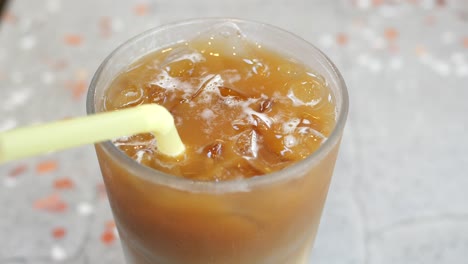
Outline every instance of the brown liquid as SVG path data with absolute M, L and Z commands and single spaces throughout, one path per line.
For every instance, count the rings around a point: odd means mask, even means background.
M 227 49 L 228 43 L 221 38 L 203 39 L 177 45 L 148 55 L 131 66 L 129 71 L 123 73 L 111 84 L 105 103 L 106 110 L 111 110 L 149 103 L 157 103 L 166 107 L 175 117 L 177 128 L 183 141 L 187 148 L 185 156 L 175 160 L 163 156 L 155 149 L 152 135 L 138 135 L 128 138 L 120 139 L 115 142 L 129 156 L 148 166 L 167 173 L 197 180 L 217 181 L 251 177 L 279 170 L 308 156 L 317 149 L 330 133 L 335 123 L 335 109 L 330 92 L 322 79 L 303 66 L 278 54 L 248 42 L 242 42 L 243 55 L 237 54 L 235 49 Z
M 306 157 L 318 148 L 335 126 L 335 109 L 333 99 L 324 81 L 305 67 L 264 48 L 247 42 L 239 35 L 234 45 L 218 34 L 209 38 L 204 38 L 181 44 L 150 54 L 130 66 L 128 71 L 119 75 L 109 88 L 105 101 L 105 111 L 155 102 L 167 107 L 175 117 L 177 128 L 187 148 L 185 155 L 177 160 L 163 156 L 155 149 L 152 135 L 144 134 L 116 140 L 115 144 L 128 155 L 143 164 L 174 175 L 202 181 L 222 181 L 253 177 L 282 169 Z M 305 255 L 315 235 L 336 157 L 338 145 L 320 161 L 286 180 L 252 188 L 242 192 L 213 193 L 183 191 L 139 177 L 113 158 L 98 144 L 96 149 L 115 218 L 127 257 L 131 264 L 163 263 L 224 264 L 279 264 L 304 263 Z

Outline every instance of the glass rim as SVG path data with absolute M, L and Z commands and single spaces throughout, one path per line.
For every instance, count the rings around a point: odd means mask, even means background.
M 138 163 L 119 149 L 110 141 L 98 143 L 113 159 L 118 161 L 122 166 L 132 171 L 136 176 L 157 184 L 169 186 L 176 189 L 193 192 L 219 193 L 234 192 L 245 192 L 257 187 L 279 182 L 302 176 L 304 167 L 314 166 L 319 162 L 339 143 L 346 121 L 349 109 L 349 98 L 346 84 L 340 72 L 331 60 L 319 49 L 314 45 L 302 38 L 290 32 L 280 28 L 266 23 L 249 20 L 233 18 L 199 18 L 179 21 L 159 26 L 145 31 L 127 40 L 121 44 L 108 55 L 100 65 L 96 71 L 90 83 L 87 95 L 86 104 L 87 115 L 91 115 L 96 113 L 95 97 L 97 84 L 103 71 L 106 67 L 111 59 L 120 51 L 132 43 L 151 35 L 185 25 L 208 22 L 230 22 L 254 25 L 265 27 L 273 31 L 280 32 L 287 35 L 295 41 L 300 41 L 305 43 L 316 51 L 318 56 L 326 63 L 325 68 L 329 68 L 336 79 L 338 86 L 338 92 L 341 93 L 341 102 L 333 130 L 329 136 L 316 151 L 305 158 L 281 170 L 266 174 L 238 180 L 216 181 L 199 181 L 185 178 L 165 173 Z

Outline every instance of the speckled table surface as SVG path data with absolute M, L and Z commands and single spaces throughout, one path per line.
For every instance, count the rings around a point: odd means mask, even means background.
M 245 0 L 227 1 L 199 0 L 116 1 L 12 0 L 2 18 L 0 26 L 0 130 L 85 114 L 85 95 L 90 79 L 100 63 L 119 43 L 144 30 L 172 21 L 194 17 L 225 16 L 257 20 L 273 24 L 293 32 L 316 44 L 335 61 L 346 79 L 350 93 L 351 109 L 339 158 L 311 262 L 319 264 L 468 263 L 468 0 L 439 1 L 427 0 L 385 1 L 358 0 L 324 1 Z M 88 146 L 0 165 L 0 264 L 85 263 L 119 264 L 124 262 L 93 148 Z

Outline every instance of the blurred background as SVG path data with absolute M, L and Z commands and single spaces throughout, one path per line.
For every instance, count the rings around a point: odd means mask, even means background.
M 313 264 L 467 263 L 468 251 L 468 0 L 250 0 L 161 0 L 101 1 L 83 0 L 11 0 L 4 6 L 0 24 L 0 131 L 20 126 L 85 115 L 85 97 L 90 80 L 102 60 L 123 41 L 147 29 L 177 20 L 199 17 L 228 16 L 260 21 L 275 25 L 297 34 L 319 47 L 338 65 L 348 85 L 351 107 L 340 154 L 321 225 L 311 260 Z M 88 146 L 0 165 L 0 264 L 88 263 L 120 264 L 124 262 L 93 148 Z

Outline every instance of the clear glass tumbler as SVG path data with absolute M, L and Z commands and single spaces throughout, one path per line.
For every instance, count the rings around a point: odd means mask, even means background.
M 190 40 L 215 25 L 228 22 L 235 23 L 248 39 L 300 61 L 324 77 L 327 81 L 336 102 L 336 124 L 330 136 L 317 151 L 305 159 L 285 169 L 263 176 L 240 180 L 220 182 L 199 182 L 165 174 L 139 164 L 127 156 L 110 142 L 103 142 L 95 146 L 110 203 L 128 264 L 230 264 L 277 264 L 306 263 L 316 234 L 327 193 L 348 111 L 348 98 L 346 86 L 338 70 L 326 56 L 310 43 L 290 33 L 266 24 L 233 19 L 200 19 L 181 22 L 156 28 L 145 32 L 127 41 L 108 56 L 96 72 L 88 91 L 87 112 L 91 114 L 102 111 L 105 91 L 116 76 L 136 60 L 151 52 L 185 40 Z

